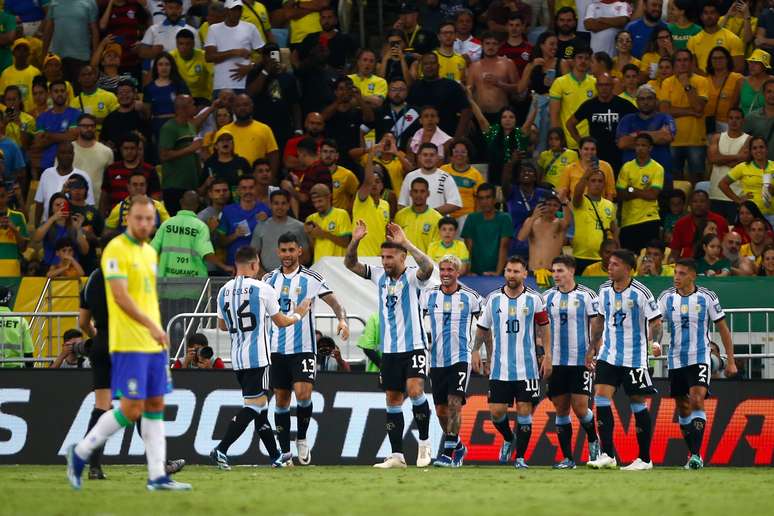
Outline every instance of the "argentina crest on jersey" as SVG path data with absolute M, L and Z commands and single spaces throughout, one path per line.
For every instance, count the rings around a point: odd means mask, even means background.
M 476 292 L 464 286 L 460 285 L 457 290 L 450 294 L 445 293 L 439 286 L 423 290 L 420 299 L 420 305 L 429 319 L 431 339 L 430 346 L 431 368 L 448 367 L 460 362 L 470 363 L 472 339 L 472 329 L 473 319 L 479 315 L 481 310 L 481 299 Z

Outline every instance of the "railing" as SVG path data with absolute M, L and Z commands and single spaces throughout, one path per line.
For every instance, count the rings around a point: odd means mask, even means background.
M 62 335 L 63 320 L 72 318 L 75 319 L 77 325 L 78 312 L 0 312 L 0 322 L 7 318 L 22 317 L 26 317 L 30 318 L 30 331 L 32 335 L 37 331 L 39 336 L 44 334 L 46 327 L 50 335 Z M 54 349 L 54 339 L 48 338 L 48 350 L 43 343 L 38 344 L 41 340 L 40 336 L 33 344 L 33 358 L 14 358 L 4 359 L 3 349 L 8 343 L 0 341 L 0 364 L 7 362 L 38 362 L 42 363 L 53 362 L 55 356 L 59 353 L 59 349 Z M 24 334 L 20 330 L 19 337 L 23 340 Z M 23 341 L 18 345 L 23 346 Z M 37 329 L 35 325 L 41 326 Z M 52 331 L 55 327 L 56 331 Z

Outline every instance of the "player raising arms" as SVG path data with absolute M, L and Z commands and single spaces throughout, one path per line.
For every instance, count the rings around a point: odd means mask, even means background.
M 386 428 L 393 452 L 384 461 L 373 466 L 379 468 L 406 468 L 406 463 L 402 452 L 403 442 L 404 419 L 401 407 L 404 401 L 404 392 L 408 393 L 412 403 L 414 416 L 419 433 L 417 467 L 428 467 L 431 462 L 431 448 L 429 438 L 430 408 L 424 392 L 427 360 L 425 338 L 419 303 L 419 290 L 425 288 L 434 268 L 433 262 L 407 239 L 402 229 L 397 224 L 391 223 L 387 226 L 386 241 L 381 244 L 381 256 L 382 266 L 371 266 L 358 262 L 357 252 L 358 244 L 367 235 L 367 228 L 362 220 L 357 220 L 345 258 L 345 264 L 348 269 L 358 275 L 373 282 L 378 288 L 380 337 L 382 357 L 380 383 L 386 393 L 387 415 Z M 408 251 L 417 262 L 418 267 L 407 267 L 405 262 Z
M 430 357 L 431 355 L 430 374 L 437 416 L 445 433 L 443 452 L 434 462 L 434 466 L 443 467 L 461 467 L 467 450 L 458 437 L 461 421 L 461 410 L 464 403 L 470 374 L 471 336 L 473 318 L 479 316 L 481 309 L 481 299 L 476 292 L 458 283 L 458 277 L 463 263 L 454 255 L 445 255 L 438 263 L 440 273 L 441 285 L 433 288 L 424 290 L 420 298 L 420 304 L 430 319 L 431 340 Z
M 730 331 L 725 321 L 725 315 L 715 293 L 705 288 L 696 286 L 696 265 L 692 259 L 678 259 L 675 264 L 674 286 L 661 294 L 658 301 L 670 333 L 668 364 L 670 384 L 670 395 L 677 400 L 680 427 L 691 455 L 685 469 L 703 469 L 703 460 L 700 454 L 706 420 L 704 401 L 707 396 L 711 373 L 710 364 L 710 324 L 715 323 L 728 357 L 727 375 L 732 376 L 737 372 L 733 356 L 733 344 Z
M 244 406 L 230 422 L 223 439 L 209 455 L 219 469 L 230 470 L 227 454 L 229 448 L 242 434 L 251 422 L 255 420 L 255 428 L 271 459 L 273 467 L 284 467 L 292 457 L 278 451 L 272 429 L 268 419 L 269 369 L 270 361 L 268 341 L 267 317 L 278 327 L 287 327 L 299 322 L 308 312 L 311 303 L 308 299 L 300 303 L 290 315 L 281 312 L 276 294 L 271 286 L 255 278 L 260 269 L 256 248 L 244 246 L 238 249 L 235 256 L 235 277 L 227 282 L 218 292 L 217 299 L 218 327 L 223 331 L 228 331 L 231 337 L 232 347 L 231 351 L 232 365 L 243 394 Z
M 600 452 L 593 414 L 589 406 L 593 374 L 585 365 L 586 355 L 589 344 L 590 326 L 595 325 L 601 328 L 601 321 L 597 312 L 597 294 L 592 290 L 575 282 L 574 277 L 576 267 L 574 258 L 567 256 L 558 256 L 552 260 L 551 271 L 556 286 L 544 292 L 543 296 L 551 325 L 552 371 L 548 386 L 548 395 L 556 409 L 556 431 L 560 446 L 565 458 L 554 466 L 555 469 L 572 469 L 576 467 L 572 451 L 572 426 L 570 416 L 571 407 L 586 433 L 589 443 L 589 460 L 595 460 Z
M 504 464 L 510 462 L 514 449 L 514 435 L 509 422 L 507 410 L 515 398 L 517 406 L 517 419 L 515 444 L 516 458 L 513 466 L 520 469 L 528 467 L 524 457 L 531 437 L 533 403 L 540 400 L 540 376 L 546 379 L 551 375 L 552 364 L 551 347 L 545 346 L 545 355 L 539 369 L 535 348 L 538 337 L 544 343 L 550 342 L 549 320 L 541 295 L 523 284 L 529 272 L 527 264 L 520 256 L 513 256 L 507 259 L 504 271 L 505 285 L 487 296 L 478 326 L 472 359 L 474 371 L 482 371 L 480 353 L 481 345 L 486 341 L 490 373 L 489 378 L 489 405 L 491 417 L 495 427 L 504 438 L 498 461 Z
M 628 471 L 651 470 L 653 466 L 650 458 L 651 420 L 645 401 L 646 397 L 657 392 L 653 385 L 647 367 L 648 335 L 656 342 L 660 341 L 662 334 L 661 314 L 656 300 L 646 287 L 631 277 L 636 264 L 636 256 L 629 251 L 620 249 L 613 252 L 608 267 L 609 280 L 601 285 L 597 302 L 599 311 L 604 318 L 604 324 L 601 329 L 598 324 L 593 327 L 592 344 L 587 355 L 587 363 L 591 364 L 594 351 L 598 350 L 596 365 L 595 396 L 601 452 L 598 458 L 587 463 L 589 467 L 597 469 L 617 467 L 613 437 L 614 422 L 612 408 L 612 398 L 617 387 L 622 384 L 629 399 L 631 409 L 634 414 L 639 454 L 637 459 L 622 469 Z
M 315 327 L 311 308 L 309 313 L 301 320 L 291 326 L 283 327 L 271 325 L 271 354 L 270 382 L 276 397 L 275 424 L 281 449 L 284 455 L 290 455 L 290 412 L 291 392 L 295 393 L 297 404 L 297 437 L 296 442 L 299 464 L 308 465 L 311 460 L 311 451 L 305 439 L 313 408 L 311 399 L 315 377 L 316 355 Z M 301 266 L 299 261 L 303 251 L 294 233 L 285 233 L 279 237 L 277 252 L 281 262 L 280 267 L 264 276 L 263 281 L 271 285 L 278 297 L 281 312 L 288 313 L 306 299 L 313 303 L 315 298 L 320 298 L 330 306 L 338 320 L 338 334 L 346 341 L 349 336 L 346 314 L 335 296 L 318 273 Z
M 168 365 L 168 338 L 162 327 L 156 285 L 157 253 L 147 242 L 155 226 L 156 212 L 153 202 L 149 197 L 138 195 L 131 199 L 127 214 L 127 231 L 109 242 L 102 253 L 101 263 L 106 283 L 108 314 L 108 339 L 112 365 L 111 382 L 114 398 L 120 398 L 120 406 L 105 412 L 82 440 L 67 450 L 67 476 L 73 488 L 80 489 L 82 472 L 91 454 L 105 443 L 109 437 L 142 417 L 142 436 L 146 452 L 148 471 L 147 490 L 190 490 L 192 485 L 174 481 L 165 473 L 166 447 L 164 428 L 164 395 L 172 391 Z

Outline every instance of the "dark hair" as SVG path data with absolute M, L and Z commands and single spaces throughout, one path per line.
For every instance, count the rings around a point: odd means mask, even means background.
M 153 62 L 152 69 L 152 80 L 154 81 L 159 78 L 158 71 L 158 64 L 160 59 L 165 58 L 169 60 L 170 64 L 170 81 L 179 89 L 186 85 L 179 72 L 175 59 L 167 52 L 163 52 L 158 56 L 157 56 Z
M 457 228 L 458 230 L 459 224 L 455 218 L 447 215 L 447 216 L 442 217 L 438 222 L 438 228 L 440 229 L 442 226 L 447 225 L 452 225 L 456 231 Z
M 317 143 L 315 139 L 311 137 L 305 137 L 298 142 L 297 147 L 297 152 L 303 152 L 309 155 L 316 155 L 318 152 L 318 147 Z
M 476 192 L 477 195 L 483 192 L 487 191 L 491 191 L 493 195 L 493 197 L 496 193 L 496 188 L 494 184 L 486 182 L 480 184 L 477 189 Z
M 242 175 L 244 176 L 240 176 L 237 181 L 237 185 L 238 185 L 244 181 L 247 180 L 255 182 L 256 180 L 254 176 L 252 175 Z
M 294 243 L 300 247 L 300 243 L 298 238 L 295 233 L 291 232 L 286 232 L 279 236 L 278 241 L 278 245 L 285 244 Z
M 648 142 L 651 147 L 654 145 L 654 141 L 652 136 L 649 134 L 643 132 L 639 132 L 635 138 L 635 142 L 637 140 L 644 140 Z
M 470 139 L 466 137 L 457 137 L 452 139 L 449 143 L 449 149 L 452 150 L 458 145 L 462 145 L 465 146 L 469 156 L 472 156 L 474 151 L 474 146 Z
M 573 16 L 577 23 L 578 17 L 576 11 L 572 7 L 566 6 L 557 10 L 554 17 L 554 21 L 555 25 L 557 20 L 559 16 L 563 14 L 569 13 L 573 14 Z
M 736 106 L 733 106 L 728 109 L 727 114 L 730 114 L 732 111 L 740 113 L 744 119 L 744 111 L 738 105 L 734 105 Z
M 498 41 L 502 40 L 501 39 L 498 33 L 494 32 L 495 31 L 486 30 L 481 33 L 479 37 L 479 41 L 483 42 L 484 40 L 489 39 L 494 39 Z
M 552 260 L 551 265 L 563 265 L 568 268 L 576 269 L 576 263 L 575 259 L 571 256 L 563 255 L 559 255 Z
M 703 235 L 703 236 L 694 248 L 693 256 L 697 260 L 702 259 L 705 255 L 704 247 L 708 245 L 715 239 L 720 239 L 718 235 L 714 234 Z M 678 264 L 679 260 L 674 263 Z
M 720 12 L 720 7 L 719 3 L 715 0 L 705 0 L 701 5 L 701 10 L 698 12 L 703 13 L 704 9 L 708 7 L 714 8 L 716 11 Z
M 199 350 L 199 357 L 206 360 L 212 359 L 214 355 L 214 350 L 209 346 L 204 346 L 203 348 Z
M 697 269 L 695 260 L 690 258 L 680 258 L 675 261 L 675 266 L 683 266 L 688 268 L 694 272 L 696 272 Z M 716 236 L 712 235 L 714 238 L 718 238 Z
M 5 88 L 3 95 L 3 96 L 7 95 L 10 91 L 14 91 L 15 92 L 21 97 L 22 97 L 22 93 L 20 88 L 16 85 L 10 85 Z
M 728 72 L 733 72 L 734 68 L 734 64 L 733 59 L 729 50 L 722 46 L 715 46 L 710 52 L 707 57 L 706 70 L 707 75 L 710 76 L 714 75 L 715 71 L 714 67 L 712 63 L 712 54 L 717 51 L 720 51 L 724 56 L 726 60 L 726 64 Z
M 439 33 L 442 28 L 450 25 L 454 27 L 456 22 L 452 19 L 447 18 L 447 19 L 442 20 L 438 26 Z
M 429 142 L 425 142 L 420 145 L 417 151 L 417 154 L 421 153 L 422 150 L 427 149 L 431 149 L 436 152 L 438 152 L 438 148 L 436 144 Z
M 639 74 L 640 73 L 640 69 L 638 66 L 631 63 L 628 63 L 622 67 L 621 73 L 623 75 L 628 71 L 632 70 Z
M 578 141 L 578 147 L 579 151 L 586 143 L 593 143 L 598 149 L 598 144 L 597 140 L 593 137 L 589 136 L 585 136 Z
M 542 51 L 540 47 L 551 37 L 556 37 L 555 33 L 549 30 L 546 30 L 540 34 L 532 51 L 530 57 L 530 61 L 533 61 L 538 58 L 543 58 Z
M 508 21 L 519 20 L 523 22 L 521 23 L 525 23 L 524 17 L 521 13 L 517 11 L 518 12 L 512 12 L 508 17 Z
M 91 114 L 87 113 L 82 113 L 84 114 L 79 115 L 77 119 L 78 124 L 85 119 L 89 119 L 96 123 L 97 121 L 96 117 Z
M 697 195 L 702 195 L 709 199 L 709 193 L 705 190 L 699 189 L 695 189 L 691 194 L 691 199 Z
M 692 52 L 686 48 L 679 48 L 674 51 L 672 58 L 672 59 L 673 66 L 679 54 L 684 53 L 688 54 L 692 62 L 694 61 L 694 56 Z
M 604 64 L 608 70 L 612 70 L 614 64 L 612 58 L 607 52 L 601 51 L 593 53 L 593 58 L 598 61 Z
M 528 265 L 527 261 L 521 256 L 519 255 L 512 255 L 507 258 L 506 263 L 507 264 L 521 264 L 525 270 L 528 270 Z
M 340 84 L 344 83 L 348 83 L 349 85 L 354 86 L 352 79 L 345 75 L 342 75 L 334 79 L 332 86 L 333 86 L 333 90 L 336 90 Z
M 255 247 L 249 246 L 243 246 L 238 248 L 235 254 L 235 258 L 234 260 L 236 264 L 247 264 L 253 261 L 258 260 L 258 253 Z
M 750 228 L 754 224 L 758 223 L 763 224 L 765 230 L 768 230 L 770 227 L 766 219 L 762 218 L 754 218 L 752 222 L 750 224 Z
M 290 199 L 290 193 L 286 190 L 280 188 L 270 193 L 269 198 L 270 202 L 272 202 L 276 196 L 281 196 L 285 198 L 289 203 Z
M 186 342 L 187 347 L 195 345 L 208 346 L 208 340 L 206 336 L 202 333 L 192 333 L 187 337 Z
M 432 110 L 436 112 L 436 114 L 439 114 L 439 111 L 437 107 L 433 105 L 424 105 L 419 109 L 420 117 L 425 111 L 429 110 Z
M 381 244 L 380 248 L 383 249 L 395 249 L 404 253 L 407 253 L 407 249 L 402 245 L 394 242 L 388 241 L 386 241 Z
M 120 143 L 119 148 L 125 143 L 133 143 L 139 146 L 140 142 L 140 139 L 138 135 L 133 132 L 129 132 L 125 134 Z
M 752 213 L 754 220 L 766 220 L 759 207 L 751 200 L 747 200 L 742 203 L 739 207 L 737 213 L 737 217 L 734 226 L 741 226 L 739 215 L 739 211 L 741 211 L 742 206 Z M 773 228 L 767 223 L 767 227 L 770 232 Z
M 252 167 L 253 170 L 257 168 L 260 165 L 265 165 L 271 167 L 271 164 L 268 159 L 264 158 L 258 158 L 253 162 Z
M 651 36 L 646 46 L 645 51 L 646 53 L 658 51 L 658 41 L 660 33 L 666 32 L 670 35 L 670 39 L 672 39 L 672 35 L 670 30 L 665 26 L 660 26 L 662 27 L 657 27 L 651 32 Z M 672 0 L 673 3 L 676 0 Z
M 663 254 L 665 251 L 666 247 L 663 241 L 659 239 L 652 239 L 646 243 L 646 249 L 648 248 L 652 248 L 659 249 Z
M 416 177 L 410 184 L 410 188 L 413 189 L 415 184 L 419 183 L 420 184 L 424 184 L 429 191 L 429 182 L 425 179 L 422 177 Z
M 553 127 L 548 130 L 547 135 L 547 140 L 553 135 L 558 136 L 560 140 L 562 148 L 566 148 L 567 144 L 566 137 L 562 128 L 558 127 Z
M 586 55 L 590 57 L 592 56 L 593 52 L 593 50 L 588 46 L 586 46 L 576 47 L 573 53 L 573 59 L 579 55 Z
M 612 254 L 613 257 L 615 257 L 621 261 L 631 269 L 635 269 L 636 267 L 637 259 L 634 253 L 627 249 L 616 249 Z
M 668 199 L 676 198 L 680 198 L 683 202 L 686 202 L 686 195 L 684 191 L 680 189 L 671 189 L 668 195 Z
M 57 85 L 61 85 L 67 88 L 67 84 L 65 80 L 63 79 L 58 79 L 52 81 L 48 83 L 48 87 L 49 91 L 52 90 L 53 87 Z
M 224 184 L 228 186 L 229 188 L 229 193 L 230 191 L 230 184 L 225 178 L 216 176 L 214 180 L 210 184 L 207 191 L 211 191 L 214 187 L 216 185 Z
M 194 34 L 188 29 L 182 28 L 184 29 L 179 30 L 175 36 L 176 40 L 179 39 L 194 39 Z
M 763 141 L 767 148 L 768 150 L 768 144 L 767 139 L 761 136 L 753 136 L 748 140 L 748 145 L 749 159 L 747 163 L 751 163 L 755 160 L 752 156 L 752 147 L 754 142 L 757 141 Z
M 75 173 L 68 178 L 66 183 L 69 185 L 73 180 L 79 183 L 79 186 L 76 186 L 76 188 L 81 188 L 85 190 L 85 195 L 88 195 L 89 189 L 89 182 L 84 175 Z M 70 188 L 74 188 L 71 185 Z
M 83 333 L 80 330 L 73 328 L 67 330 L 62 334 L 62 338 L 63 342 L 66 341 L 76 338 L 80 338 L 83 337 Z
M 67 200 L 67 196 L 63 193 L 61 192 L 57 192 L 53 194 L 52 194 L 50 198 L 49 197 L 48 214 L 49 218 L 52 214 L 53 216 L 54 208 L 54 203 L 57 199 L 61 198 Z
M 72 239 L 68 237 L 63 237 L 56 240 L 54 247 L 54 251 L 59 251 L 65 248 L 69 247 L 75 250 L 75 245 Z
M 132 171 L 129 175 L 128 174 L 127 180 L 129 180 L 134 177 L 138 176 L 143 178 L 146 182 L 147 184 L 147 178 L 144 171 L 138 168 L 133 170 Z
M 774 77 L 769 77 L 769 78 L 765 80 L 762 86 L 760 91 L 765 91 L 768 87 L 769 85 L 773 85 L 774 83 Z
M 48 89 L 48 84 L 46 78 L 42 75 L 38 75 L 33 78 L 32 83 L 32 87 L 39 86 L 43 87 L 44 89 Z
M 337 151 L 338 153 L 338 146 L 335 140 L 331 138 L 325 138 L 320 144 L 320 149 L 324 146 L 330 147 Z
M 466 15 L 471 16 L 469 17 L 474 17 L 474 16 L 473 12 L 469 9 L 465 8 L 461 8 L 463 9 L 458 10 L 454 18 L 456 22 L 461 16 Z
M 633 40 L 633 36 L 632 34 L 629 30 L 623 29 L 616 33 L 614 37 L 614 42 L 617 43 L 619 36 L 625 33 L 628 34 Z
M 605 238 L 600 245 L 600 251 L 605 248 L 612 245 L 614 246 L 618 244 L 617 243 L 614 239 L 610 238 Z

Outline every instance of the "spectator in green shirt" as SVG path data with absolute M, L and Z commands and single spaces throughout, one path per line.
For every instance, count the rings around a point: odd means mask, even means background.
M 507 252 L 513 229 L 511 218 L 508 213 L 496 211 L 495 206 L 495 186 L 489 183 L 482 183 L 477 190 L 478 211 L 471 213 L 466 220 L 461 235 L 469 251 L 471 259 L 471 270 L 469 274 L 491 276 L 498 276 L 502 275 L 507 257 Z
M 206 261 L 229 273 L 233 272 L 232 268 L 226 265 L 215 255 L 208 225 L 199 219 L 196 214 L 199 203 L 198 194 L 194 191 L 190 190 L 184 193 L 180 201 L 181 210 L 174 216 L 162 223 L 151 243 L 159 255 L 158 277 L 207 277 L 208 273 Z
M 11 46 L 16 38 L 16 17 L 12 14 L 5 11 L 0 11 L 0 73 L 13 63 L 13 58 L 11 50 Z
M 379 350 L 381 345 L 380 340 L 380 336 L 379 317 L 378 313 L 374 313 L 369 318 L 366 323 L 363 333 L 357 342 L 357 346 L 362 349 L 367 358 L 366 372 L 380 372 L 381 354 Z
M 180 199 L 185 191 L 198 189 L 203 181 L 201 175 L 197 153 L 202 146 L 202 139 L 196 136 L 196 129 L 192 120 L 195 112 L 195 106 L 191 95 L 178 95 L 174 101 L 175 116 L 162 126 L 159 137 L 159 155 L 162 165 L 162 187 L 165 206 L 171 215 L 175 215 L 180 207 Z
M 17 358 L 33 358 L 33 347 L 32 338 L 28 322 L 22 317 L 2 317 L 0 320 L 0 358 L 5 360 Z M 0 288 L 0 314 L 7 313 L 12 311 L 10 307 L 12 300 L 13 294 L 9 288 L 4 286 Z M 20 368 L 24 367 L 31 368 L 34 366 L 34 362 L 4 362 L 0 363 L 0 368 Z

